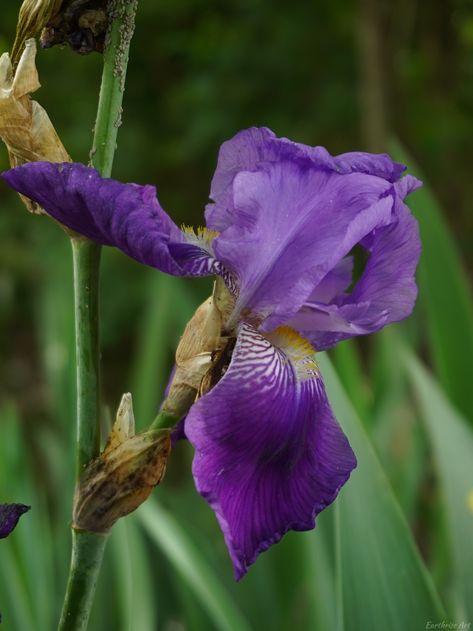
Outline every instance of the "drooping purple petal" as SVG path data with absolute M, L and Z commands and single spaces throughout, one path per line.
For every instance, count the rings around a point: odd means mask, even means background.
M 306 530 L 314 527 L 316 515 L 332 502 L 356 465 L 356 460 L 346 438 L 334 418 L 309 345 L 284 328 L 264 337 L 249 325 L 242 324 L 229 368 L 215 387 L 192 407 L 186 420 L 185 433 L 196 450 L 193 469 L 197 489 L 213 508 L 223 531 L 234 566 L 236 578 L 240 579 L 260 553 L 279 540 L 289 530 Z
M 300 167 L 297 163 L 284 161 L 267 165 L 264 171 L 238 173 L 233 183 L 235 208 L 232 225 L 224 230 L 215 240 L 213 245 L 216 256 L 239 280 L 239 293 L 233 317 L 235 321 L 246 309 L 251 311 L 262 324 L 263 330 L 270 330 L 284 323 L 298 311 L 319 283 L 356 244 L 372 231 L 390 223 L 393 203 L 392 185 L 384 179 L 360 173 L 342 175 L 324 170 Z
M 186 237 L 159 205 L 154 186 L 141 186 L 134 184 L 126 184 L 100 176 L 96 170 L 80 164 L 58 164 L 43 162 L 36 162 L 23 165 L 2 174 L 7 183 L 17 191 L 35 200 L 53 217 L 73 230 L 104 245 L 116 246 L 134 259 L 174 275 L 190 275 L 197 276 L 221 273 L 220 266 L 209 252 L 195 244 L 187 242 Z
M 221 146 L 216 170 L 212 180 L 210 196 L 214 203 L 208 205 L 206 212 L 207 226 L 212 229 L 222 231 L 234 222 L 232 218 L 234 212 L 232 183 L 237 174 L 242 171 L 253 171 L 265 168 L 265 164 L 287 160 L 298 163 L 303 168 L 315 168 L 341 174 L 362 173 L 376 176 L 391 182 L 397 181 L 405 169 L 404 165 L 394 162 L 387 154 L 373 154 L 361 152 L 351 152 L 332 157 L 325 148 L 319 146 L 313 147 L 294 142 L 286 138 L 278 138 L 269 128 L 250 128 L 240 132 Z
M 5 538 L 13 531 L 22 515 L 30 509 L 30 507 L 22 504 L 0 504 L 0 539 Z
M 350 294 L 340 294 L 326 304 L 316 300 L 310 301 L 287 323 L 307 337 L 318 350 L 329 348 L 340 341 L 356 335 L 371 333 L 390 323 L 402 320 L 410 314 L 414 306 L 417 294 L 415 272 L 420 255 L 421 249 L 417 223 L 400 197 L 396 196 L 392 223 L 375 230 L 362 241 L 370 255 L 363 274 Z M 411 177 L 402 192 L 414 190 L 420 183 Z

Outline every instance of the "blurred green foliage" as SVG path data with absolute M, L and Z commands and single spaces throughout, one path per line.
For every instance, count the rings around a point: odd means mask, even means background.
M 471 478 L 472 405 L 467 374 L 473 337 L 471 295 L 460 257 L 473 264 L 473 223 L 471 187 L 473 120 L 473 9 L 467 0 L 435 0 L 427 5 L 403 0 L 396 4 L 376 2 L 382 111 L 388 131 L 399 138 L 420 165 L 431 189 L 412 197 L 412 207 L 420 220 L 425 254 L 419 276 L 420 300 L 412 319 L 365 340 L 341 344 L 332 355 L 337 373 L 325 360 L 322 366 L 334 408 L 355 447 L 361 465 L 335 506 L 321 514 L 316 532 L 291 534 L 261 557 L 240 585 L 233 582 L 230 563 L 214 517 L 192 487 L 190 445 L 178 444 L 155 500 L 119 525 L 111 537 L 90 629 L 145 630 L 269 629 L 419 629 L 424 618 L 469 621 L 473 591 L 470 558 L 462 554 L 473 541 Z M 179 222 L 200 224 L 219 145 L 243 126 L 268 125 L 277 133 L 310 144 L 325 144 L 333 153 L 366 148 L 368 141 L 360 131 L 367 116 L 359 90 L 364 71 L 359 39 L 363 1 L 317 2 L 179 0 L 171 3 L 140 0 L 114 174 L 123 180 L 156 183 L 161 204 Z M 75 388 L 71 262 L 68 240 L 57 226 L 46 218 L 29 216 L 14 195 L 0 188 L 0 499 L 28 502 L 34 507 L 0 549 L 0 605 L 6 630 L 35 631 L 53 628 L 60 606 L 68 563 L 70 506 L 72 501 Z M 102 331 L 104 418 L 112 418 L 122 392 L 133 391 L 138 427 L 145 427 L 153 417 L 162 396 L 177 339 L 196 306 L 209 292 L 210 282 L 173 279 L 144 268 L 115 251 L 105 249 L 102 274 Z M 35 95 L 49 113 L 68 150 L 77 161 L 88 161 L 102 61 L 98 55 L 80 57 L 65 49 L 41 50 L 37 59 L 43 88 Z M 10 0 L 1 8 L 0 49 L 7 50 L 12 42 L 19 2 Z M 6 152 L 0 152 L 0 168 L 7 168 Z M 415 352 L 434 375 L 411 358 Z M 398 145 L 392 151 L 411 165 Z

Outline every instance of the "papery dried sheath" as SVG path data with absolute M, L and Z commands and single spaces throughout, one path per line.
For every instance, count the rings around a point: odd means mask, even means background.
M 155 486 L 159 483 L 164 475 L 171 446 L 170 432 L 166 430 L 150 431 L 135 435 L 131 396 L 127 394 L 123 396 L 117 415 L 117 418 L 104 451 L 86 467 L 80 479 L 75 495 L 73 514 L 73 526 L 77 529 L 100 533 L 106 533 L 119 518 L 131 513 L 147 499 Z
M 213 295 L 206 300 L 197 310 L 186 326 L 177 349 L 175 359 L 175 370 L 164 407 L 164 411 L 171 413 L 178 418 L 185 414 L 194 400 L 204 377 L 211 367 L 214 360 L 214 354 L 225 346 L 225 341 L 222 337 L 223 317 L 221 312 L 217 306 L 218 294 L 214 291 Z M 220 287 L 217 282 L 216 286 Z
M 16 65 L 22 53 L 26 40 L 36 37 L 53 16 L 59 11 L 63 0 L 24 0 L 21 7 L 20 7 L 14 44 L 12 50 L 11 57 L 13 65 Z
M 15 166 L 29 162 L 45 160 L 52 162 L 63 162 L 70 161 L 70 157 L 61 142 L 45 110 L 35 101 L 31 99 L 30 95 L 39 89 L 40 85 L 35 64 L 36 44 L 34 39 L 28 40 L 15 73 L 9 55 L 5 52 L 0 58 L 0 137 L 6 145 L 9 153 L 11 165 Z M 29 199 L 24 201 L 31 212 L 42 212 L 38 204 L 32 203 Z

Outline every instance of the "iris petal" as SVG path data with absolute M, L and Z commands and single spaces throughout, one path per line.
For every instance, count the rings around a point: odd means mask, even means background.
M 340 294 L 327 304 L 317 301 L 309 301 L 302 308 L 289 322 L 290 326 L 294 327 L 310 340 L 318 350 L 324 350 L 347 338 L 376 331 L 390 323 L 399 321 L 407 317 L 413 309 L 417 294 L 415 272 L 420 255 L 421 249 L 417 223 L 400 197 L 396 196 L 394 207 L 393 220 L 389 225 L 377 229 L 363 241 L 370 255 L 363 274 L 350 294 Z M 420 184 L 413 178 L 409 178 L 408 185 L 402 188 L 404 193 L 414 189 Z
M 232 224 L 216 238 L 213 245 L 216 256 L 239 280 L 239 293 L 233 317 L 235 321 L 248 310 L 255 314 L 265 331 L 282 325 L 299 310 L 318 284 L 357 243 L 373 230 L 388 223 L 391 219 L 393 199 L 389 193 L 393 185 L 380 178 L 358 173 L 342 175 L 321 170 L 303 168 L 292 161 L 269 164 L 264 171 L 238 173 L 233 184 L 235 211 Z
M 253 127 L 240 132 L 223 144 L 220 150 L 217 166 L 212 182 L 210 196 L 214 203 L 208 205 L 206 212 L 207 224 L 210 228 L 221 231 L 231 225 L 234 210 L 232 186 L 235 176 L 242 171 L 253 171 L 264 168 L 264 164 L 288 160 L 299 164 L 302 168 L 313 168 L 345 175 L 351 173 L 363 173 L 382 178 L 389 182 L 397 181 L 405 169 L 404 165 L 395 162 L 386 154 L 374 154 L 362 152 L 351 152 L 332 157 L 324 147 L 313 147 L 294 142 L 286 138 L 278 138 L 270 129 Z
M 353 268 L 354 262 L 352 256 L 347 256 L 339 261 L 325 276 L 316 287 L 310 296 L 309 301 L 314 301 L 321 302 L 326 304 L 345 291 L 352 284 Z
M 30 507 L 22 504 L 0 504 L 0 539 L 8 536 L 13 531 L 22 515 L 30 509 Z
M 229 368 L 217 385 L 191 408 L 185 423 L 186 435 L 196 450 L 193 471 L 197 489 L 213 508 L 223 531 L 234 566 L 236 578 L 241 578 L 260 553 L 279 540 L 289 530 L 307 530 L 314 527 L 316 515 L 332 502 L 356 465 L 355 457 L 330 408 L 322 380 L 316 369 L 312 349 L 285 330 L 264 336 L 247 324 L 242 324 Z
M 161 207 L 156 197 L 156 189 L 152 186 L 141 186 L 134 184 L 126 184 L 100 176 L 96 170 L 80 164 L 56 164 L 44 162 L 28 163 L 3 173 L 3 177 L 12 188 L 36 201 L 53 217 L 71 229 L 101 244 L 116 246 L 132 258 L 170 274 L 198 276 L 221 273 L 221 266 L 207 250 L 186 241 L 186 237 Z

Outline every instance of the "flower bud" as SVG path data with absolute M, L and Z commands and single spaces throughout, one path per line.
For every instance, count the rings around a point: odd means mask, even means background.
M 167 461 L 171 448 L 170 430 L 152 430 L 135 435 L 134 421 L 131 394 L 124 394 L 118 410 L 117 416 L 104 451 L 88 465 L 80 479 L 75 495 L 73 514 L 73 528 L 100 533 L 106 533 L 119 518 L 131 513 L 147 499 L 155 486 L 159 484 L 164 475 Z
M 12 167 L 32 161 L 67 162 L 71 160 L 60 140 L 45 110 L 35 101 L 30 98 L 30 94 L 34 93 L 40 86 L 38 75 L 35 64 L 36 46 L 35 40 L 31 39 L 26 42 L 24 50 L 15 73 L 9 55 L 5 52 L 0 58 L 0 137 L 6 145 L 9 153 L 10 162 Z M 37 204 L 26 198 L 22 198 L 29 211 L 39 213 L 44 212 Z

